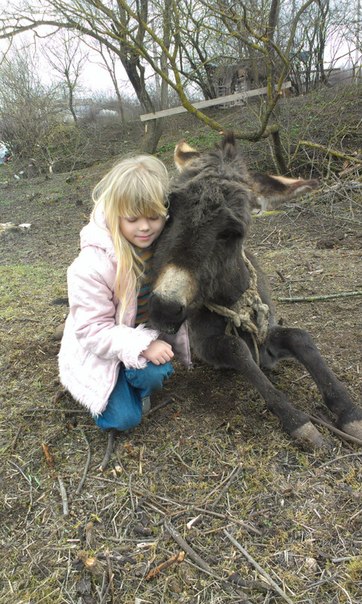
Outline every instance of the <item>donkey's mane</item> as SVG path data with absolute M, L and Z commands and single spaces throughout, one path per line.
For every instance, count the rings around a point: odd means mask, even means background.
M 219 208 L 227 207 L 236 211 L 243 219 L 246 225 L 249 221 L 248 217 L 250 212 L 249 204 L 252 193 L 252 184 L 245 164 L 233 137 L 222 142 L 219 147 L 193 159 L 173 183 L 172 192 L 176 201 L 178 196 L 182 197 L 183 210 L 188 216 L 190 211 L 197 214 L 199 218 L 209 216 L 217 212 Z

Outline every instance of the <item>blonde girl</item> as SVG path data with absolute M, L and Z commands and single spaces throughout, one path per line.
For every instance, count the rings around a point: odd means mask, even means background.
M 61 382 L 74 398 L 90 410 L 99 428 L 125 430 L 136 426 L 149 406 L 149 396 L 154 389 L 162 387 L 164 379 L 170 377 L 174 371 L 170 361 L 174 356 L 173 347 L 179 349 L 184 361 L 188 364 L 189 350 L 185 329 L 180 330 L 172 345 L 147 325 L 147 304 L 150 288 L 154 244 L 164 228 L 167 217 L 168 174 L 164 164 L 154 156 L 141 155 L 122 160 L 102 178 L 93 191 L 94 208 L 89 222 L 80 233 L 80 253 L 68 270 L 68 291 L 70 310 L 66 323 L 59 355 L 59 370 Z

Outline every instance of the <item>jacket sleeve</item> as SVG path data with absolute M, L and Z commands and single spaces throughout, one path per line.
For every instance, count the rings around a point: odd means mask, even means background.
M 114 266 L 103 250 L 89 248 L 83 251 L 68 269 L 68 290 L 70 310 L 75 335 L 79 343 L 85 350 L 105 359 L 117 358 L 123 362 L 126 368 L 144 368 L 147 363 L 146 359 L 139 355 L 159 336 L 158 332 L 141 325 L 136 328 L 123 324 L 116 325 L 116 306 L 114 300 L 113 283 L 107 282 L 107 278 L 113 281 L 114 277 Z

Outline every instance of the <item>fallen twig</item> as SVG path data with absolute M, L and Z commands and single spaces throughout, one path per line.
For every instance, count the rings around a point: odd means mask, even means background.
M 183 561 L 185 557 L 185 553 L 186 552 L 182 551 L 174 555 L 170 558 L 149 571 L 149 572 L 144 579 L 148 581 L 154 578 L 163 570 L 164 570 L 172 565 L 176 563 L 179 563 Z
M 99 596 L 99 600 L 100 604 L 106 604 L 109 589 L 110 585 L 108 579 L 108 571 L 105 569 L 103 572 L 102 583 L 101 588 L 96 588 Z
M 6 451 L 10 449 L 15 450 L 17 443 L 19 437 L 22 429 L 22 426 L 20 426 L 17 431 L 14 438 L 13 439 L 5 448 L 3 452 L 5 453 Z
M 46 462 L 51 469 L 52 473 L 57 479 L 59 484 L 59 488 L 62 501 L 63 513 L 64 516 L 68 516 L 69 512 L 67 493 L 63 481 L 59 475 L 55 471 L 54 466 L 55 464 L 54 457 L 49 448 L 49 445 L 45 443 L 42 443 L 42 448 Z
M 68 516 L 69 512 L 68 501 L 66 490 L 63 481 L 58 475 L 57 479 L 58 477 L 59 488 L 61 496 L 63 508 L 63 514 L 64 516 Z
M 354 156 L 346 154 L 337 150 L 326 147 L 323 145 L 309 141 L 305 140 L 299 140 L 296 151 L 297 153 L 299 146 L 306 146 L 326 153 L 326 155 L 330 155 L 339 159 L 345 160 L 359 164 L 361 164 L 362 160 L 360 156 Z
M 113 452 L 115 440 L 116 439 L 117 431 L 116 429 L 111 429 L 108 433 L 108 440 L 106 450 L 104 457 L 100 466 L 100 471 L 104 471 L 108 464 L 111 456 Z
M 210 515 L 223 520 L 229 520 L 235 524 L 237 524 L 242 527 L 246 530 L 260 536 L 262 535 L 262 532 L 253 526 L 246 522 L 241 520 L 234 517 L 228 512 L 225 514 L 221 514 L 213 511 L 206 508 L 198 507 L 193 507 L 196 511 L 201 512 L 200 517 L 201 518 L 203 514 Z
M 355 291 L 351 291 L 322 295 L 305 296 L 289 297 L 277 297 L 277 301 L 282 302 L 288 303 L 301 302 L 309 302 L 327 300 L 337 298 L 360 296 L 362 295 L 362 290 Z
M 108 589 L 110 592 L 111 604 L 113 604 L 114 600 L 115 591 L 114 586 L 114 575 L 112 563 L 110 556 L 110 554 L 108 550 L 106 550 L 105 553 L 107 563 L 108 579 Z
M 361 555 L 360 555 L 356 554 L 358 555 L 346 556 L 338 558 L 332 558 L 331 561 L 333 563 L 338 563 L 350 561 L 355 560 L 361 560 Z
M 231 484 L 238 476 L 242 470 L 242 464 L 240 464 L 234 468 L 227 479 L 223 482 L 207 496 L 208 499 L 208 497 L 222 486 L 221 490 L 216 498 L 210 505 L 212 508 L 215 507 L 220 500 L 228 489 Z
M 29 486 L 29 504 L 28 511 L 26 516 L 26 520 L 29 514 L 33 504 L 33 496 L 32 492 L 33 490 L 32 483 L 32 479 L 31 475 L 27 476 L 21 468 L 21 467 L 11 460 L 8 460 L 8 463 L 15 467 L 17 471 L 21 474 L 28 484 Z
M 87 453 L 87 458 L 83 474 L 78 486 L 76 490 L 76 495 L 79 495 L 83 487 L 88 471 L 91 459 L 91 454 L 90 445 L 88 440 L 83 430 L 81 428 L 80 430 L 82 435 L 87 445 L 88 452 Z
M 239 574 L 235 572 L 227 578 L 229 582 L 236 585 L 248 590 L 254 590 L 265 593 L 269 591 L 269 587 L 264 583 L 266 582 L 244 580 Z
M 67 391 L 65 388 L 59 388 L 61 389 L 57 390 L 52 399 L 52 403 L 55 404 L 57 403 L 66 395 Z
M 333 459 L 329 460 L 326 462 L 319 466 L 319 468 L 323 468 L 331 464 L 339 461 L 342 459 L 348 458 L 351 457 L 357 457 L 362 456 L 362 452 L 360 453 L 351 453 L 336 457 Z
M 31 485 L 31 479 L 25 475 L 24 471 L 14 462 L 11 460 L 9 460 L 8 463 L 15 467 L 20 473 L 29 485 Z
M 33 407 L 35 408 L 28 409 L 24 412 L 23 417 L 26 417 L 34 413 L 40 412 L 44 412 L 48 413 L 53 412 L 59 413 L 60 411 L 66 413 L 71 414 L 69 413 L 85 414 L 84 409 L 74 409 L 72 408 L 70 409 L 50 407 Z
M 22 429 L 22 427 L 20 426 L 17 431 L 15 436 L 11 444 L 12 451 L 13 450 L 15 450 L 18 439 Z
M 312 415 L 309 415 L 309 419 L 310 418 L 312 422 L 319 424 L 326 427 L 332 432 L 338 435 L 345 440 L 359 445 L 362 446 L 362 440 L 349 434 L 342 431 L 336 428 L 331 424 L 320 418 Z
M 338 176 L 341 178 L 341 177 L 346 176 L 355 171 L 360 169 L 361 166 L 357 164 L 357 165 L 350 166 L 347 168 L 339 172 Z
M 266 211 L 262 211 L 255 213 L 252 214 L 252 218 L 265 217 L 277 215 L 281 214 L 285 214 L 287 212 L 284 210 L 264 210 Z
M 233 544 L 247 559 L 256 569 L 268 582 L 271 587 L 275 591 L 289 604 L 293 604 L 293 602 L 277 584 L 270 576 L 252 557 L 238 542 L 230 533 L 224 529 L 223 531 L 226 536 Z
M 166 399 L 156 406 L 152 408 L 148 411 L 147 416 L 148 417 L 157 411 L 169 404 L 175 401 L 173 399 L 172 397 Z
M 182 549 L 185 553 L 189 555 L 192 560 L 201 568 L 212 575 L 214 575 L 213 570 L 209 566 L 191 547 L 175 528 L 171 523 L 165 520 L 164 525 L 166 529 L 170 535 Z

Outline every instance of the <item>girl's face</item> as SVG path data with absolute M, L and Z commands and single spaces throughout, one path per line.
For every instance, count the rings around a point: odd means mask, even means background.
M 164 227 L 166 219 L 160 216 L 153 217 L 140 217 L 132 218 L 120 217 L 120 229 L 123 236 L 133 245 L 140 248 L 148 248 L 158 237 L 161 233 Z

